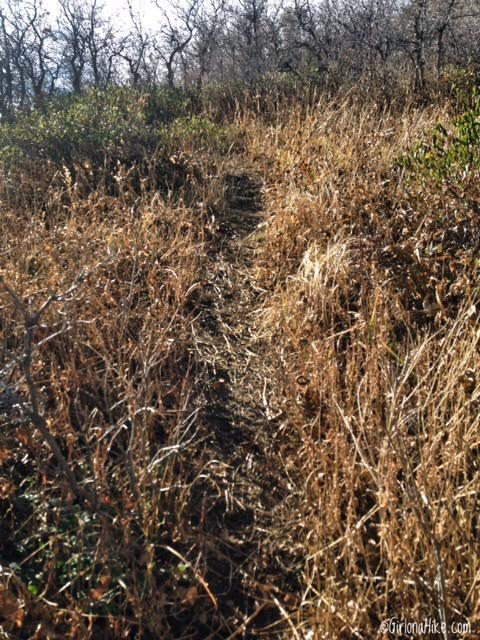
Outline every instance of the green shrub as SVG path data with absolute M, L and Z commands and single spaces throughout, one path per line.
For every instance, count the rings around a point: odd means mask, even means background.
M 469 98 L 470 108 L 454 121 L 449 130 L 440 124 L 436 126 L 430 141 L 418 144 L 411 153 L 401 158 L 399 164 L 416 175 L 436 182 L 455 183 L 463 182 L 468 178 L 475 177 L 480 168 L 480 92 L 474 88 Z
M 80 184 L 83 194 L 98 188 L 115 195 L 126 189 L 132 195 L 149 188 L 186 197 L 186 191 L 180 191 L 189 182 L 197 182 L 211 172 L 210 168 L 232 148 L 235 140 L 232 127 L 219 125 L 205 115 L 192 115 L 192 107 L 187 98 L 180 93 L 159 87 L 140 91 L 115 86 L 105 91 L 92 90 L 80 96 L 64 96 L 50 101 L 44 111 L 35 111 L 18 115 L 15 121 L 0 126 L 0 171 L 2 175 L 3 200 L 18 203 L 18 183 L 22 183 L 21 198 L 25 204 L 43 209 L 45 197 L 53 181 L 66 181 L 65 185 Z
M 192 107 L 191 100 L 181 91 L 161 85 L 149 88 L 144 94 L 144 108 L 146 121 L 148 125 L 157 125 L 160 123 L 169 123 L 180 117 L 183 117 L 191 113 Z
M 24 161 L 48 160 L 59 166 L 89 163 L 100 166 L 107 159 L 128 163 L 139 160 L 165 146 L 165 153 L 173 153 L 184 147 L 199 149 L 223 150 L 227 142 L 226 130 L 204 116 L 188 115 L 188 100 L 176 92 L 159 87 L 143 92 L 116 86 L 105 91 L 92 90 L 80 96 L 66 96 L 51 101 L 44 112 L 34 111 L 30 113 L 19 115 L 15 122 L 3 124 L 0 128 L 0 160 L 9 169 L 17 168 Z
M 43 113 L 36 111 L 19 116 L 13 124 L 5 124 L 0 129 L 0 159 L 9 166 L 22 159 L 34 160 L 47 159 L 59 165 L 63 164 L 70 165 L 87 161 L 95 163 L 101 162 L 107 156 L 136 155 L 148 146 L 149 136 L 144 107 L 145 100 L 141 94 L 122 88 L 114 88 L 107 91 L 92 91 L 80 96 L 70 96 L 54 99 Z
M 164 126 L 163 133 L 164 137 L 169 137 L 170 141 L 176 146 L 181 144 L 183 147 L 198 150 L 221 151 L 226 151 L 230 142 L 230 137 L 227 128 L 217 124 L 205 116 L 194 115 L 177 118 L 168 128 Z

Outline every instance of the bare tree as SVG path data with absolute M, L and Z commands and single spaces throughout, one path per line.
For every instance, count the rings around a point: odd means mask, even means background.
M 16 76 L 15 78 L 14 60 L 16 56 L 14 40 L 11 36 L 10 25 L 5 10 L 0 7 L 0 94 L 1 114 L 4 118 L 13 107 L 16 93 L 15 84 Z
M 479 7 L 474 10 L 468 8 L 468 4 L 460 0 L 411 0 L 405 8 L 403 21 L 400 25 L 401 37 L 405 45 L 405 49 L 413 63 L 415 71 L 415 85 L 418 90 L 424 90 L 429 68 L 435 68 L 436 76 L 440 77 L 447 60 L 447 51 L 449 47 L 447 36 L 450 32 L 453 37 L 454 26 L 471 16 L 480 16 Z
M 338 12 L 336 4 L 328 0 L 315 5 L 311 0 L 294 0 L 293 15 L 295 22 L 294 48 L 307 54 L 304 60 L 306 67 L 313 67 L 316 73 L 321 75 L 328 83 L 334 60 L 338 59 L 338 54 L 341 43 L 340 30 L 338 19 Z
M 175 88 L 175 66 L 191 41 L 194 35 L 196 28 L 196 22 L 199 11 L 201 0 L 189 0 L 187 4 L 176 3 L 171 5 L 171 11 L 167 12 L 162 6 L 158 0 L 155 0 L 157 6 L 161 12 L 163 17 L 163 24 L 160 29 L 158 41 L 154 43 L 154 47 L 159 57 L 162 61 L 166 69 L 167 84 L 171 88 Z
M 90 0 L 86 3 L 79 0 L 59 0 L 61 13 L 58 23 L 58 39 L 62 46 L 63 66 L 64 74 L 69 78 L 74 93 L 79 93 L 85 85 L 91 84 L 102 87 L 107 85 L 114 77 L 123 50 L 125 46 L 125 38 L 115 39 L 112 22 L 104 16 L 104 5 L 98 0 Z
M 220 38 L 225 22 L 225 11 L 226 7 L 225 0 L 219 0 L 214 3 L 209 11 L 202 7 L 198 12 L 196 18 L 196 29 L 195 36 L 192 41 L 192 50 L 191 55 L 196 71 L 196 81 L 197 89 L 201 90 L 205 79 L 212 71 L 212 67 L 215 60 L 215 54 L 217 54 L 217 62 L 220 49 Z
M 129 34 L 124 38 L 123 45 L 119 51 L 119 55 L 127 64 L 129 78 L 133 86 L 137 87 L 144 81 L 150 79 L 151 75 L 149 71 L 148 56 L 151 46 L 151 36 L 145 29 L 139 16 L 136 14 L 130 1 L 128 1 L 128 5 L 131 27 Z
M 396 26 L 398 19 L 398 5 L 397 0 L 346 0 L 342 5 L 342 10 L 337 12 L 337 20 L 342 29 L 342 57 L 349 62 L 353 80 L 362 79 L 376 85 L 382 85 L 387 96 L 391 92 L 390 81 L 391 59 L 398 52 L 399 44 Z
M 328 86 L 363 81 L 383 88 L 386 96 L 393 95 L 396 81 L 408 73 L 418 91 L 423 91 L 430 78 L 440 79 L 448 64 L 464 66 L 479 61 L 480 7 L 478 0 L 237 0 L 173 0 L 166 9 L 162 0 L 154 0 L 163 17 L 156 33 L 144 25 L 129 3 L 130 28 L 118 36 L 101 0 L 59 0 L 60 14 L 54 26 L 41 0 L 0 0 L 0 112 L 3 117 L 30 104 L 40 107 L 57 88 L 68 88 L 77 94 L 90 85 L 101 87 L 127 79 L 135 86 L 166 81 L 170 88 L 175 87 L 181 71 L 184 88 L 195 85 L 199 92 L 209 79 L 237 79 L 256 83 L 271 71 L 288 71 Z
M 0 81 L 1 93 L 4 100 L 2 112 L 16 106 L 23 106 L 32 100 L 36 106 L 42 106 L 45 97 L 53 92 L 58 71 L 58 62 L 55 57 L 55 35 L 50 26 L 47 12 L 43 7 L 41 0 L 30 0 L 21 3 L 17 0 L 9 0 L 0 10 L 0 49 L 1 63 Z
M 468 38 L 465 31 L 462 33 L 464 39 L 462 45 L 462 50 L 467 50 L 469 46 L 473 42 L 478 41 L 479 30 L 478 29 L 478 22 L 480 18 L 480 6 L 478 2 L 474 2 L 462 0 L 444 0 L 441 2 L 435 2 L 432 7 L 433 13 L 434 28 L 436 45 L 436 54 L 435 58 L 437 80 L 441 77 L 447 62 L 449 50 L 452 51 L 452 43 L 459 38 L 463 26 L 470 20 L 477 24 L 477 37 Z
M 58 23 L 58 30 L 59 38 L 62 48 L 62 52 L 64 71 L 70 81 L 72 89 L 75 93 L 80 93 L 84 85 L 84 80 L 85 68 L 87 64 L 87 43 L 84 32 L 85 24 L 85 17 L 83 8 L 78 0 L 59 0 L 61 14 Z
M 240 0 L 232 9 L 232 26 L 231 37 L 235 38 L 238 48 L 240 67 L 243 78 L 250 81 L 256 79 L 265 71 L 266 63 L 266 32 L 267 0 Z
M 118 40 L 114 37 L 114 29 L 110 19 L 106 18 L 104 14 L 104 5 L 97 0 L 91 0 L 90 4 L 85 7 L 85 17 L 84 36 L 88 53 L 89 66 L 91 71 L 94 86 L 106 86 L 112 79 L 114 74 L 116 62 L 122 51 L 125 43 L 123 38 Z
M 15 32 L 21 34 L 18 44 L 18 59 L 23 68 L 23 72 L 36 107 L 42 106 L 45 98 L 53 92 L 59 69 L 58 61 L 55 56 L 55 35 L 48 21 L 48 13 L 43 8 L 41 0 L 33 0 L 16 7 L 11 19 L 15 22 Z

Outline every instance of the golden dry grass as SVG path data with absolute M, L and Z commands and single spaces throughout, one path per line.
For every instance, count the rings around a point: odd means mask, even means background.
M 408 108 L 397 114 L 348 100 L 337 106 L 322 101 L 314 108 L 282 111 L 273 125 L 257 119 L 245 122 L 251 154 L 265 169 L 266 231 L 258 262 L 259 277 L 272 292 L 264 307 L 262 325 L 277 356 L 276 380 L 285 418 L 283 434 L 292 441 L 287 465 L 295 478 L 302 537 L 306 551 L 302 573 L 303 593 L 294 618 L 299 637 L 332 638 L 380 638 L 379 622 L 392 617 L 419 621 L 429 616 L 438 620 L 469 619 L 473 629 L 479 618 L 478 494 L 480 477 L 478 465 L 479 437 L 477 376 L 480 344 L 476 253 L 478 244 L 472 208 L 478 195 L 474 192 L 455 198 L 438 187 L 407 181 L 393 161 L 447 115 L 446 108 Z
M 5 632 L 33 633 L 37 627 L 36 637 L 60 637 L 61 629 L 70 637 L 123 637 L 131 629 L 163 635 L 168 633 L 166 598 L 171 590 L 174 610 L 182 599 L 177 558 L 168 551 L 169 545 L 191 536 L 186 509 L 191 485 L 199 471 L 193 460 L 198 438 L 192 394 L 192 378 L 196 366 L 192 334 L 195 311 L 192 301 L 196 293 L 205 252 L 205 230 L 208 221 L 203 207 L 169 203 L 152 190 L 139 198 L 125 189 L 116 198 L 97 191 L 84 196 L 68 181 L 46 196 L 43 215 L 5 207 L 2 212 L 2 276 L 33 312 L 51 295 L 67 291 L 80 274 L 81 280 L 73 294 L 49 307 L 35 331 L 36 348 L 32 367 L 43 413 L 79 483 L 95 495 L 95 507 L 79 505 L 39 435 L 16 410 L 2 431 L 3 495 L 3 536 L 9 540 L 6 560 L 19 563 L 31 582 L 14 587 L 15 571 L 4 572 L 3 597 L 12 600 L 5 624 Z M 28 389 L 14 358 L 22 358 L 24 326 L 10 296 L 2 291 L 3 378 L 21 399 L 28 400 Z M 92 617 L 88 600 L 99 605 Z M 30 486 L 29 502 L 22 497 Z
M 33 312 L 53 293 L 75 291 L 49 307 L 35 328 L 33 374 L 41 411 L 79 485 L 94 498 L 82 502 L 59 469 L 58 461 L 17 404 L 32 399 L 21 367 L 25 328 L 12 296 L 3 289 L 0 300 L 2 398 L 12 406 L 0 437 L 2 537 L 8 538 L 0 594 L 3 629 L 12 637 L 130 638 L 380 638 L 379 623 L 391 617 L 408 620 L 469 620 L 473 629 L 480 624 L 479 487 L 480 331 L 478 277 L 478 187 L 473 179 L 461 193 L 410 177 L 394 163 L 438 122 L 450 118 L 451 105 L 383 110 L 352 95 L 342 99 L 294 100 L 240 111 L 231 118 L 242 142 L 224 158 L 189 155 L 197 164 L 182 197 L 145 186 L 139 191 L 127 170 L 119 169 L 116 191 L 89 188 L 87 177 L 31 172 L 18 190 L 7 184 L 1 195 L 0 275 Z M 200 415 L 199 400 L 206 382 L 199 348 L 204 280 L 226 241 L 211 213 L 225 211 L 224 176 L 246 166 L 263 179 L 264 224 L 248 237 L 258 248 L 252 264 L 242 263 L 242 278 L 231 274 L 235 260 L 225 268 L 234 284 L 250 279 L 262 296 L 242 322 L 269 351 L 253 360 L 256 372 L 238 374 L 253 397 L 262 378 L 275 393 L 264 400 L 265 419 L 256 426 L 266 432 L 259 440 L 276 460 L 264 464 L 271 482 L 288 483 L 292 495 L 273 511 L 271 531 L 251 531 L 266 556 L 248 558 L 253 571 L 244 582 L 249 609 L 231 602 L 224 582 L 216 592 L 210 585 L 215 510 L 225 509 L 223 493 L 235 496 L 235 487 L 222 487 L 236 471 L 227 469 L 231 459 L 209 449 L 210 427 Z M 261 563 L 269 566 L 271 585 L 254 583 Z M 291 553 L 290 574 L 270 559 Z M 229 302 L 228 318 L 249 308 L 251 297 L 237 307 Z M 254 522 L 262 507 L 246 489 Z M 233 549 L 224 566 L 236 571 L 238 562 Z M 213 493 L 199 500 L 199 491 L 208 486 Z M 274 611 L 262 629 L 263 611 Z M 232 524 L 229 540 L 241 535 Z

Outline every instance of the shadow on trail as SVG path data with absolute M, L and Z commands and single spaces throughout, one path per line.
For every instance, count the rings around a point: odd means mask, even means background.
M 192 527 L 202 541 L 202 561 L 205 579 L 219 608 L 210 611 L 204 622 L 191 620 L 190 627 L 196 629 L 192 638 L 257 638 L 261 630 L 278 623 L 280 615 L 278 607 L 267 597 L 262 585 L 271 585 L 278 578 L 282 588 L 290 579 L 283 565 L 279 566 L 269 549 L 272 545 L 265 532 L 273 531 L 275 507 L 285 500 L 289 491 L 284 472 L 275 463 L 271 454 L 275 422 L 268 419 L 262 401 L 262 388 L 265 382 L 265 357 L 269 349 L 256 334 L 253 315 L 262 303 L 261 290 L 255 285 L 251 271 L 257 249 L 253 237 L 261 220 L 261 183 L 256 177 L 246 174 L 226 176 L 227 210 L 219 217 L 202 292 L 200 326 L 197 348 L 203 363 L 199 419 L 208 435 L 204 441 L 205 472 L 197 478 L 190 494 L 189 511 L 193 512 Z M 277 634 L 262 631 L 262 637 L 273 637 Z

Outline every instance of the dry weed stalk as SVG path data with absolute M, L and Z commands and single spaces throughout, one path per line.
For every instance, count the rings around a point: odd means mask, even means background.
M 35 331 L 47 309 L 54 303 L 71 301 L 76 290 L 86 277 L 82 272 L 75 280 L 71 287 L 62 294 L 51 294 L 36 311 L 30 311 L 12 288 L 0 277 L 0 288 L 7 292 L 14 304 L 23 322 L 24 331 L 23 352 L 20 359 L 20 363 L 25 379 L 28 391 L 29 410 L 23 401 L 21 401 L 22 410 L 28 415 L 34 427 L 38 429 L 51 450 L 74 495 L 79 499 L 86 502 L 91 508 L 96 508 L 96 498 L 89 491 L 79 485 L 75 476 L 50 430 L 48 424 L 41 411 L 38 392 L 32 371 L 32 361 L 35 348 Z M 66 327 L 42 339 L 41 344 L 43 344 L 62 334 L 68 329 Z

